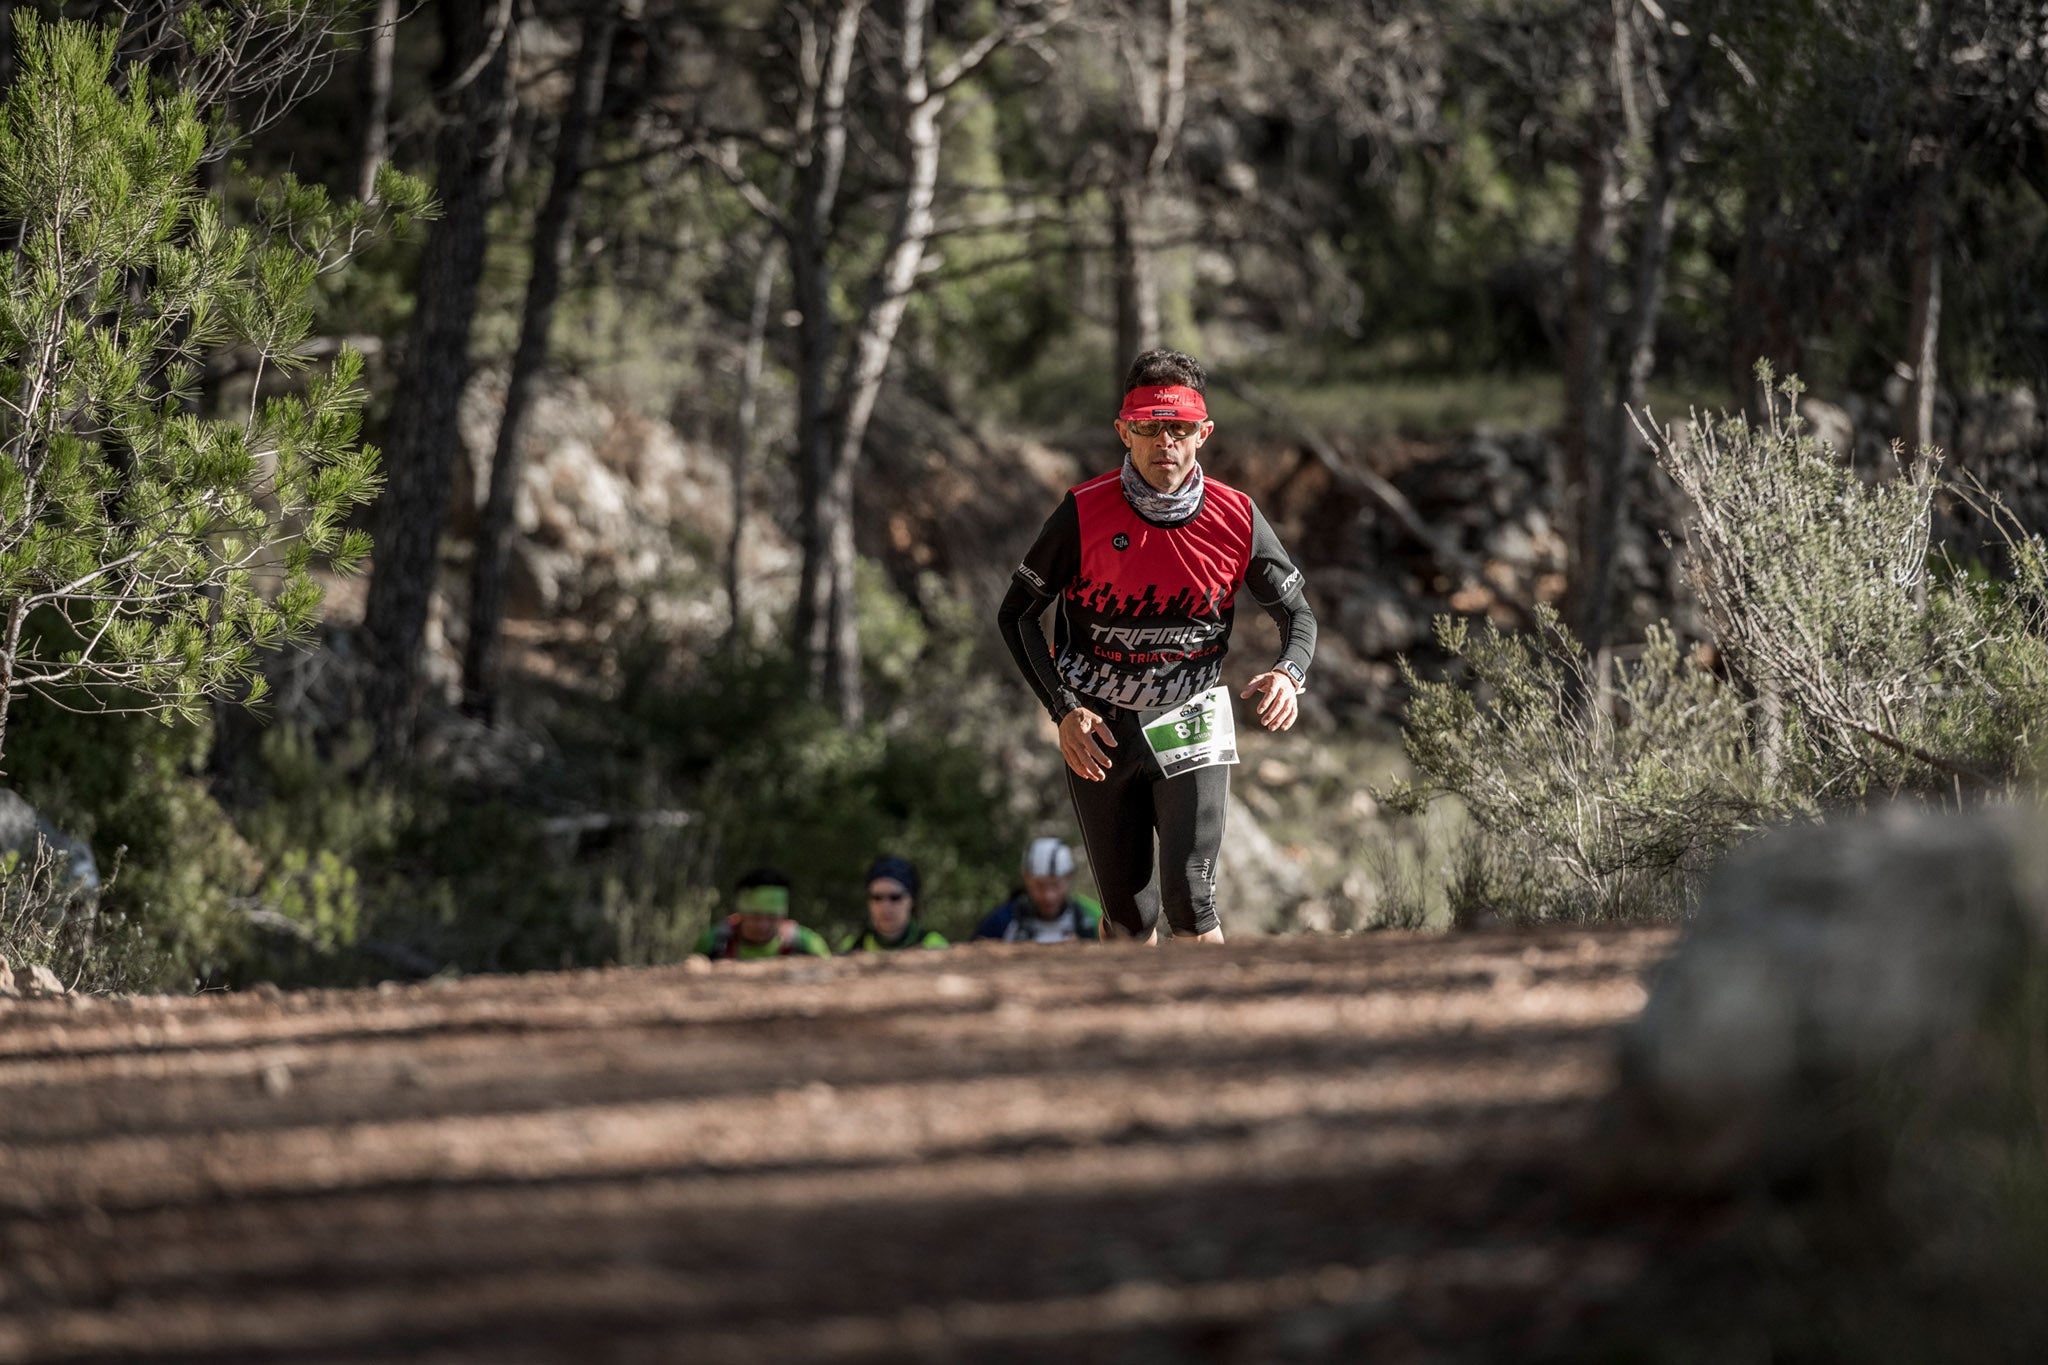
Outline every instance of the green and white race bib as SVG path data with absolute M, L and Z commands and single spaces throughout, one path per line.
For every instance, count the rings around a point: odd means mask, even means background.
M 1169 778 L 1207 766 L 1238 763 L 1233 714 L 1227 689 L 1219 685 L 1197 696 L 1144 727 L 1144 735 L 1159 762 L 1164 776 Z

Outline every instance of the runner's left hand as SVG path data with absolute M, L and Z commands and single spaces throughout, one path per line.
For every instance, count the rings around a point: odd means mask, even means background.
M 1290 729 L 1298 716 L 1297 698 L 1299 690 L 1291 677 L 1277 669 L 1253 678 L 1240 695 L 1242 699 L 1263 691 L 1264 696 L 1257 709 L 1258 720 L 1267 730 L 1278 731 Z

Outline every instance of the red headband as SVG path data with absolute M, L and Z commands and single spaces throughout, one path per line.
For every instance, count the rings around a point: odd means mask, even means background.
M 1119 420 L 1160 420 L 1205 421 L 1208 416 L 1203 396 L 1198 392 L 1184 385 L 1138 386 L 1125 395 L 1119 416 Z

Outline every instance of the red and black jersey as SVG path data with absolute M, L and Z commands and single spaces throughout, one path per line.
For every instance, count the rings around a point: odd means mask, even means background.
M 1183 522 L 1161 523 L 1146 519 L 1124 497 L 1120 472 L 1114 471 L 1070 489 L 1019 566 L 998 620 L 1015 657 L 1055 721 L 1085 698 L 1140 711 L 1176 705 L 1216 685 L 1231 631 L 1237 591 L 1243 586 L 1281 625 L 1288 642 L 1278 665 L 1302 678 L 1314 648 L 1315 622 L 1304 598 L 1302 577 L 1250 497 L 1213 479 L 1205 479 L 1199 509 Z M 1050 651 L 1035 622 L 1046 606 L 1057 599 L 1059 609 Z

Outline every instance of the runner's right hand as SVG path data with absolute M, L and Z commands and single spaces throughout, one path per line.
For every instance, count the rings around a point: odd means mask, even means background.
M 1103 781 L 1112 762 L 1101 746 L 1116 747 L 1117 743 L 1106 722 L 1100 715 L 1084 707 L 1076 707 L 1065 715 L 1059 723 L 1059 740 L 1062 754 L 1070 768 L 1084 780 Z

